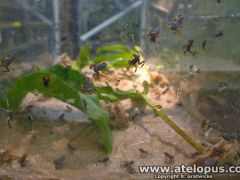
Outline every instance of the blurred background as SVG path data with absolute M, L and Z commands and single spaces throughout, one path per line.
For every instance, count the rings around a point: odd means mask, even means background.
M 227 59 L 226 64 L 237 63 L 239 55 L 238 39 L 240 10 L 239 1 L 235 0 L 228 1 L 224 0 L 198 1 L 200 0 L 128 0 L 54 0 L 1 0 L 0 5 L 0 56 L 10 53 L 20 55 L 22 61 L 31 61 L 36 60 L 42 57 L 49 60 L 65 52 L 69 54 L 73 59 L 77 56 L 82 45 L 86 43 L 93 49 L 101 45 L 119 43 L 130 46 L 137 45 L 141 45 L 145 56 L 148 59 L 152 57 L 157 59 L 157 63 L 161 63 L 170 68 L 176 69 L 176 59 L 182 59 L 182 47 L 188 39 L 194 39 L 196 49 L 201 49 L 202 41 L 207 41 L 206 52 L 199 52 L 199 57 L 208 59 L 208 63 L 213 63 L 214 67 L 207 68 L 217 68 L 214 63 L 215 59 Z M 180 35 L 174 36 L 167 26 L 170 18 L 181 13 L 184 17 L 184 25 Z M 149 41 L 145 33 L 150 31 L 159 31 L 161 34 L 156 47 Z M 215 35 L 221 31 L 223 32 L 223 36 L 215 39 Z
M 199 118 L 210 117 L 214 121 L 218 121 L 231 129 L 239 126 L 239 112 L 240 100 L 238 91 L 240 82 L 238 76 L 240 61 L 239 31 L 240 27 L 240 0 L 213 0 L 209 1 L 193 0 L 0 0 L 0 56 L 2 57 L 8 54 L 15 54 L 18 61 L 28 66 L 33 63 L 48 65 L 52 64 L 59 55 L 66 52 L 73 60 L 77 57 L 82 46 L 87 43 L 93 53 L 98 46 L 113 44 L 120 44 L 129 46 L 140 45 L 145 59 L 150 67 L 154 68 L 167 75 L 187 109 Z M 168 28 L 168 24 L 172 17 L 179 14 L 184 15 L 184 22 L 179 34 L 175 34 Z M 190 54 L 184 56 L 183 47 L 189 39 L 195 40 L 193 48 L 197 53 L 197 59 Z M 151 43 L 146 34 L 151 31 L 160 31 L 160 36 L 155 43 Z M 196 72 L 189 72 L 194 65 Z M 227 122 L 231 120 L 231 125 Z

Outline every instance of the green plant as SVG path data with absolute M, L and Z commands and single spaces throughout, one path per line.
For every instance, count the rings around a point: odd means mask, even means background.
M 77 58 L 72 65 L 72 68 L 76 70 L 80 70 L 81 69 L 87 65 L 89 64 L 89 62 L 91 59 L 89 46 L 85 44 L 81 49 L 79 54 Z
M 176 132 L 181 136 L 199 152 L 201 153 L 204 151 L 204 147 L 193 138 L 191 137 L 175 123 L 163 112 L 161 108 L 160 109 L 158 108 L 162 106 L 160 105 L 153 105 L 149 99 L 147 98 L 145 94 L 138 93 L 130 91 L 126 92 L 118 91 L 119 90 L 114 90 L 110 87 L 96 87 L 97 92 L 100 98 L 105 100 L 108 101 L 115 102 L 113 101 L 118 101 L 129 98 L 135 100 L 140 101 L 140 103 L 144 103 L 150 107 L 154 112 L 172 128 Z
M 91 63 L 96 64 L 98 64 L 104 61 L 104 62 L 108 62 L 108 66 L 110 67 L 119 68 L 123 68 L 128 67 L 128 61 L 133 58 L 133 54 L 141 50 L 139 46 L 135 46 L 132 48 L 127 47 L 129 46 L 117 45 L 108 45 L 100 47 L 96 49 L 96 56 L 94 60 L 91 57 L 89 47 L 88 45 L 84 45 L 81 49 L 79 55 L 72 65 L 71 68 L 75 70 L 80 70 L 87 65 Z
M 153 111 L 171 127 L 189 143 L 199 152 L 201 153 L 204 151 L 204 147 L 193 138 L 191 137 L 176 124 L 161 110 L 163 109 L 157 110 L 156 110 L 155 106 L 149 101 L 145 94 L 138 93 L 130 91 L 126 92 L 124 92 L 117 90 L 111 89 L 113 88 L 108 86 L 106 87 L 96 87 L 97 92 L 100 99 L 102 99 L 106 101 L 118 101 L 129 98 L 136 101 L 140 101 L 140 103 L 144 103 L 150 107 Z M 133 54 L 137 52 L 135 51 L 140 51 L 140 47 L 136 46 L 131 49 L 125 46 L 119 45 L 112 45 L 108 46 L 104 46 L 97 49 L 97 56 L 95 62 L 98 63 L 104 61 L 108 61 L 111 66 L 119 68 L 128 67 L 128 60 L 132 58 Z
M 60 65 L 56 65 L 44 71 L 39 72 L 24 76 L 17 80 L 10 90 L 5 94 L 8 98 L 9 107 L 10 106 L 14 112 L 18 112 L 20 104 L 25 95 L 29 92 L 37 92 L 41 93 L 46 96 L 50 97 L 54 97 L 70 104 L 76 107 L 85 113 L 96 125 L 99 129 L 102 135 L 103 139 L 103 143 L 105 147 L 107 153 L 110 153 L 112 149 L 112 139 L 111 132 L 109 126 L 109 115 L 107 111 L 103 109 L 100 105 L 98 96 L 96 94 L 86 95 L 79 92 L 81 85 L 85 78 L 85 76 L 74 70 L 67 68 L 61 67 Z M 51 79 L 49 87 L 45 87 L 42 82 L 42 77 L 50 77 Z M 0 106 L 5 107 L 7 104 L 4 98 L 1 98 L 0 102 Z M 87 102 L 87 108 L 84 108 L 83 101 Z
M 99 129 L 102 135 L 105 148 L 107 153 L 110 153 L 112 149 L 112 137 L 109 125 L 109 113 L 100 106 L 99 100 L 109 101 L 114 102 L 129 98 L 135 101 L 139 101 L 149 106 L 162 119 L 197 150 L 200 153 L 204 151 L 204 147 L 186 133 L 171 120 L 162 110 L 155 107 L 162 107 L 159 105 L 155 106 L 148 100 L 145 94 L 129 91 L 125 92 L 113 89 L 112 87 L 106 86 L 97 86 L 93 88 L 97 91 L 94 93 L 89 95 L 81 93 L 80 91 L 84 82 L 87 78 L 78 71 L 86 64 L 90 56 L 88 47 L 84 46 L 77 61 L 86 60 L 86 62 L 77 63 L 77 71 L 73 68 L 65 68 L 59 65 L 53 66 L 46 70 L 45 70 L 21 77 L 6 94 L 10 106 L 14 111 L 18 111 L 19 106 L 22 100 L 27 93 L 37 91 L 49 97 L 55 97 L 78 108 L 86 114 L 96 125 Z M 107 57 L 109 63 L 114 67 L 127 67 L 127 61 L 131 58 L 133 53 L 140 49 L 137 47 L 130 49 L 126 46 L 118 45 L 113 45 L 111 46 L 105 46 L 97 49 L 97 57 L 95 63 L 105 61 Z M 42 82 L 42 77 L 51 77 L 51 79 L 49 87 L 45 87 Z M 0 100 L 0 106 L 6 106 L 6 102 L 2 97 Z M 87 105 L 87 108 L 84 107 L 84 101 Z
M 106 45 L 108 46 L 103 46 L 98 48 L 96 51 L 96 56 L 95 63 L 97 64 L 103 61 L 109 62 L 108 63 L 110 67 L 119 68 L 123 68 L 128 67 L 128 61 L 133 58 L 133 54 L 137 52 L 135 51 L 140 51 L 140 47 L 139 46 L 135 46 L 132 48 L 127 47 L 129 46 L 117 45 Z

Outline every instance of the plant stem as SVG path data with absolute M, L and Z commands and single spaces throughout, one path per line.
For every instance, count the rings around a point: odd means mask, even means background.
M 171 127 L 185 140 L 196 149 L 199 153 L 203 153 L 204 149 L 205 149 L 203 145 L 198 142 L 193 138 L 190 136 L 175 123 L 161 110 L 160 111 L 156 111 L 154 105 L 150 102 L 146 96 L 143 96 L 143 98 L 147 105 L 153 109 L 159 117 L 160 117 Z

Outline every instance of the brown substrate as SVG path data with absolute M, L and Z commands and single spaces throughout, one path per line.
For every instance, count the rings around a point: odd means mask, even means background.
M 152 179 L 155 174 L 140 174 L 137 168 L 141 165 L 173 165 L 197 163 L 202 164 L 212 156 L 214 151 L 214 147 L 221 147 L 226 153 L 220 155 L 217 163 L 226 164 L 225 159 L 229 160 L 228 155 L 232 146 L 238 146 L 234 144 L 218 145 L 213 146 L 207 143 L 207 138 L 201 127 L 201 122 L 196 121 L 187 113 L 183 110 L 184 106 L 179 100 L 179 97 L 169 81 L 164 75 L 152 72 L 152 76 L 147 76 L 147 71 L 141 70 L 136 74 L 126 70 L 123 71 L 117 70 L 108 74 L 104 74 L 99 80 L 93 80 L 97 84 L 107 84 L 113 87 L 122 90 L 135 90 L 140 92 L 144 91 L 143 85 L 144 81 L 149 83 L 153 80 L 153 84 L 149 85 L 148 90 L 148 97 L 155 104 L 161 104 L 163 109 L 170 118 L 190 135 L 207 145 L 206 152 L 200 156 L 192 156 L 195 150 L 177 134 L 149 108 L 141 104 L 137 104 L 128 99 L 118 103 L 110 103 L 102 102 L 103 106 L 108 109 L 110 113 L 113 138 L 113 150 L 108 159 L 102 150 L 100 137 L 95 126 L 92 125 L 80 126 L 73 123 L 57 122 L 49 124 L 45 121 L 33 123 L 32 129 L 24 131 L 24 125 L 14 124 L 13 128 L 9 129 L 5 126 L 1 127 L 0 149 L 4 151 L 8 150 L 13 155 L 20 158 L 23 154 L 28 153 L 26 167 L 21 167 L 17 160 L 13 160 L 6 166 L 0 166 L 0 174 L 14 178 L 35 179 L 51 178 L 64 179 Z M 65 157 L 63 164 L 62 169 L 55 169 L 54 160 L 64 155 Z M 232 148 L 234 151 L 231 163 L 236 160 L 238 148 Z M 86 74 L 92 78 L 92 73 L 86 69 Z

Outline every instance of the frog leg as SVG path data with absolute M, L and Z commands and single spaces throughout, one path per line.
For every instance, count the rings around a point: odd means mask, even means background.
M 11 123 L 14 119 L 12 114 L 8 114 L 9 118 L 8 121 L 8 125 L 10 129 L 12 127 L 11 124 Z
M 135 71 L 134 72 L 138 71 L 137 70 L 137 65 L 135 63 L 134 67 L 135 65 Z
M 140 62 L 139 60 L 138 63 L 138 64 L 142 66 L 141 67 L 145 64 L 145 61 Z
M 12 126 L 11 125 L 11 121 L 13 121 L 13 119 L 9 119 L 8 121 L 8 125 L 10 129 Z
M 189 51 L 185 50 L 184 53 L 185 57 L 187 55 L 185 54 Z
M 187 51 L 191 54 L 192 54 L 193 57 L 196 58 L 196 51 L 193 52 L 192 50 Z
M 4 66 L 4 68 L 7 70 L 3 71 L 1 72 L 10 72 L 10 70 L 8 66 Z
M 100 77 L 99 73 L 100 74 L 98 71 L 94 73 L 93 76 L 94 79 L 99 79 Z
M 194 58 L 197 58 L 197 52 L 195 50 L 192 54 Z

